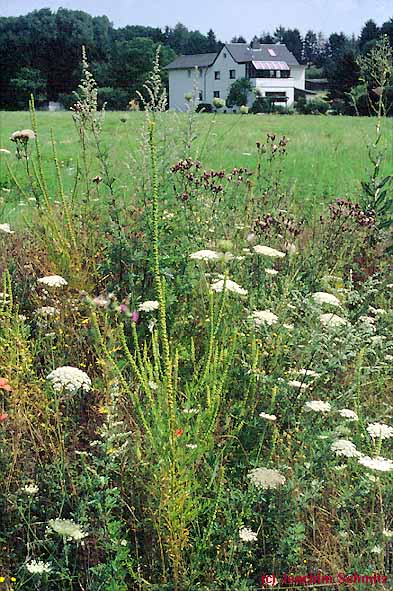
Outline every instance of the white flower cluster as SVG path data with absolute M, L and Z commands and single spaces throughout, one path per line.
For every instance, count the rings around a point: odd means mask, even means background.
M 305 403 L 305 407 L 306 411 L 312 411 L 325 413 L 326 412 L 330 412 L 331 410 L 331 406 L 329 402 L 324 402 L 320 400 L 313 400 Z
M 275 421 L 277 420 L 277 416 L 273 414 L 269 414 L 264 412 L 262 412 L 258 414 L 260 417 L 265 419 L 266 420 L 271 421 Z
M 51 572 L 52 568 L 50 563 L 46 563 L 42 561 L 32 560 L 31 561 L 25 564 L 25 567 L 30 574 L 39 574 L 37 575 L 47 574 Z
M 160 302 L 152 300 L 154 301 L 146 301 L 140 304 L 138 308 L 139 311 L 147 312 L 151 312 L 158 309 L 159 307 L 159 303 Z
M 204 250 L 196 251 L 190 255 L 190 258 L 194 260 L 201 260 L 207 262 L 207 261 L 216 260 L 222 258 L 223 254 L 212 250 L 206 249 Z
M 39 490 L 39 488 L 37 484 L 31 483 L 31 484 L 23 486 L 21 490 L 25 493 L 30 496 L 34 496 L 38 494 Z
M 372 458 L 368 456 L 363 456 L 359 458 L 358 462 L 365 467 L 373 470 L 385 472 L 389 472 L 393 471 L 393 461 L 379 456 Z
M 327 304 L 335 306 L 341 306 L 340 300 L 335 296 L 332 294 L 325 292 L 315 292 L 312 296 L 313 299 L 316 303 L 320 305 Z
M 278 322 L 278 317 L 274 313 L 269 310 L 257 310 L 253 311 L 249 318 L 251 320 L 255 323 L 256 326 L 267 325 L 272 325 Z
M 355 457 L 361 457 L 361 453 L 357 449 L 354 443 L 348 440 L 341 439 L 334 442 L 331 447 L 331 450 L 336 453 L 337 456 L 342 456 L 350 458 Z
M 267 246 L 261 245 L 257 245 L 253 247 L 255 253 L 272 258 L 282 258 L 286 256 L 286 253 Z
M 211 285 L 211 289 L 216 292 L 221 293 L 224 289 L 225 284 L 225 290 L 235 293 L 239 295 L 247 295 L 248 291 L 240 286 L 235 282 L 231 280 L 227 279 L 226 282 L 222 279 L 215 282 Z
M 251 481 L 257 488 L 268 489 L 275 489 L 284 484 L 286 480 L 285 476 L 280 473 L 279 471 L 272 469 L 262 467 L 260 468 L 255 468 L 249 472 L 248 477 Z
M 333 328 L 346 325 L 349 324 L 347 320 L 338 315 L 329 313 L 324 313 L 326 314 L 321 314 L 319 318 L 322 325 L 327 327 L 329 328 Z
M 0 231 L 4 233 L 11 234 L 12 234 L 15 232 L 11 230 L 10 225 L 11 224 L 5 223 L 4 224 L 0 224 Z
M 58 275 L 49 275 L 51 276 L 47 276 L 37 279 L 37 282 L 41 284 L 45 285 L 49 287 L 59 287 L 68 285 L 68 282 L 62 277 Z
M 380 440 L 388 439 L 393 437 L 393 427 L 387 425 L 382 423 L 372 423 L 367 426 L 367 431 L 373 439 L 382 439 Z
M 63 519 L 51 519 L 48 523 L 50 529 L 54 532 L 67 539 L 67 540 L 80 541 L 84 539 L 88 534 L 84 531 L 80 525 L 76 524 L 73 520 Z
M 358 414 L 350 409 L 343 408 L 345 409 L 342 409 L 338 410 L 338 412 L 341 417 L 346 419 L 350 421 L 358 421 L 359 419 Z
M 56 369 L 49 373 L 46 379 L 51 382 L 52 386 L 55 391 L 60 391 L 64 390 L 68 392 L 75 393 L 80 390 L 87 392 L 91 389 L 91 380 L 85 372 L 77 368 L 69 366 L 64 366 Z
M 244 527 L 243 527 L 239 529 L 239 537 L 241 541 L 246 542 L 252 542 L 257 541 L 257 533 L 253 532 L 250 528 Z

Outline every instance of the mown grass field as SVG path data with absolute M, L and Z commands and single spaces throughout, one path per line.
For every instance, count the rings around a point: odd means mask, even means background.
M 337 197 L 357 196 L 361 189 L 361 180 L 365 178 L 369 166 L 368 153 L 368 144 L 374 137 L 375 120 L 368 118 L 311 116 L 283 116 L 265 115 L 261 116 L 217 115 L 202 114 L 196 117 L 196 146 L 202 146 L 209 139 L 201 158 L 204 167 L 216 169 L 224 168 L 228 170 L 235 166 L 255 167 L 256 157 L 256 141 L 264 141 L 267 132 L 274 132 L 277 136 L 286 135 L 290 141 L 283 171 L 283 181 L 302 210 L 315 211 L 319 209 L 319 205 Z M 140 131 L 143 120 L 143 113 L 129 113 L 107 112 L 102 140 L 109 146 L 111 158 L 119 163 L 118 170 L 121 178 L 125 183 L 140 137 Z M 58 143 L 59 157 L 67 177 L 71 180 L 75 169 L 78 139 L 70 112 L 50 113 L 38 112 L 37 117 L 43 149 L 44 162 L 50 176 L 51 166 L 50 132 L 52 128 Z M 2 112 L 0 116 L 0 147 L 12 149 L 9 135 L 17 129 L 27 128 L 31 125 L 28 112 Z M 186 115 L 166 113 L 167 132 L 176 138 Z M 393 142 L 386 158 L 386 171 L 393 165 Z M 385 124 L 387 138 L 393 138 L 393 121 L 388 119 Z M 0 183 L 6 183 L 6 173 L 4 163 L 0 161 Z

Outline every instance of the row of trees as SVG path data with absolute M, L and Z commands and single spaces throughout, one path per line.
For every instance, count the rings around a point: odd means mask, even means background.
M 80 77 L 81 46 L 85 45 L 94 75 L 99 87 L 99 94 L 114 108 L 124 108 L 142 84 L 151 68 L 157 47 L 161 46 L 161 62 L 164 66 L 180 54 L 215 52 L 223 46 L 212 29 L 205 35 L 197 31 L 191 31 L 185 26 L 179 23 L 174 27 L 159 28 L 134 25 L 116 29 L 106 16 L 93 17 L 84 12 L 60 8 L 55 13 L 48 9 L 37 10 L 20 17 L 0 17 L 0 52 L 2 63 L 0 71 L 0 109 L 26 108 L 29 94 L 33 92 L 39 102 L 61 99 L 65 103 L 78 84 Z M 329 78 L 331 97 L 346 100 L 348 91 L 359 83 L 359 74 L 356 59 L 359 54 L 367 53 L 381 35 L 387 35 L 393 47 L 393 18 L 379 27 L 371 19 L 365 24 L 359 37 L 349 37 L 343 33 L 332 33 L 327 39 L 323 34 L 309 30 L 303 38 L 298 29 L 287 29 L 281 26 L 272 33 L 264 33 L 249 40 L 241 36 L 233 37 L 232 42 L 257 41 L 263 43 L 284 43 L 300 62 L 318 68 L 314 75 Z
M 0 17 L 0 53 L 1 57 L 0 80 L 0 108 L 25 108 L 31 91 L 40 100 L 56 100 L 61 94 L 69 94 L 77 87 L 80 76 L 81 46 L 85 45 L 99 87 L 107 89 L 117 89 L 117 95 L 133 97 L 151 69 L 157 46 L 161 45 L 161 62 L 164 66 L 181 53 L 200 53 L 217 51 L 222 46 L 211 29 L 205 36 L 198 31 L 190 31 L 180 23 L 173 28 L 167 27 L 163 30 L 159 28 L 140 26 L 128 26 L 116 29 L 106 16 L 93 17 L 84 12 L 60 8 L 56 13 L 48 9 L 41 9 L 19 17 Z

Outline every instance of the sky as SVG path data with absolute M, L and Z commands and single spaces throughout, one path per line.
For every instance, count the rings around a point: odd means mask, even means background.
M 365 21 L 371 18 L 379 25 L 393 17 L 393 0 L 280 0 L 276 2 L 271 0 L 185 0 L 90 0 L 5 0 L 0 0 L 0 16 L 17 16 L 46 6 L 55 10 L 60 7 L 83 10 L 93 15 L 107 15 L 116 27 L 135 24 L 163 27 L 181 22 L 192 30 L 197 29 L 205 33 L 211 28 L 215 31 L 218 39 L 228 41 L 235 35 L 244 35 L 248 41 L 256 34 L 266 31 L 272 32 L 277 26 L 282 25 L 287 28 L 298 28 L 303 34 L 310 29 L 328 34 L 332 32 L 359 33 Z

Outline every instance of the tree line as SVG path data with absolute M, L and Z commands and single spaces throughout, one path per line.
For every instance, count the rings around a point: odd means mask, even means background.
M 106 16 L 93 17 L 85 12 L 61 8 L 54 12 L 46 8 L 18 17 L 0 17 L 0 109 L 21 109 L 26 108 L 30 92 L 34 94 L 39 105 L 48 100 L 60 100 L 67 105 L 72 101 L 72 93 L 77 87 L 80 79 L 81 45 L 86 47 L 93 74 L 98 84 L 100 101 L 107 101 L 108 108 L 124 109 L 140 87 L 151 69 L 156 50 L 160 46 L 161 65 L 166 65 L 178 55 L 218 51 L 223 45 L 211 28 L 206 34 L 190 30 L 180 23 L 173 27 L 162 28 L 134 25 L 116 28 Z M 329 78 L 330 99 L 348 100 L 347 93 L 359 83 L 359 70 L 357 64 L 357 57 L 368 52 L 382 35 L 387 35 L 393 47 L 393 18 L 379 26 L 372 20 L 366 22 L 357 38 L 341 32 L 325 37 L 322 33 L 309 30 L 303 37 L 298 29 L 289 29 L 279 25 L 273 33 L 265 32 L 248 40 L 240 35 L 232 38 L 230 42 L 284 43 L 300 62 L 309 65 L 309 76 Z

